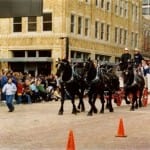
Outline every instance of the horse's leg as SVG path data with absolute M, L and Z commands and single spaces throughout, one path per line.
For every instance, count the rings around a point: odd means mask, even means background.
M 138 102 L 138 98 L 136 94 L 135 97 L 135 107 L 137 110 L 139 106 Z
M 106 109 L 109 109 L 109 98 L 107 96 L 106 101 Z
M 78 109 L 80 110 L 81 108 L 81 112 L 84 112 L 85 110 L 84 102 L 83 101 L 84 93 L 84 89 L 81 89 L 81 93 L 80 91 L 78 95 L 79 95 L 79 100 Z
M 130 102 L 127 98 L 127 94 L 125 93 L 124 99 L 125 99 L 126 104 L 130 104 Z
M 90 105 L 90 110 L 89 110 L 87 115 L 90 116 L 92 116 L 93 110 L 93 103 L 92 98 L 92 94 L 89 90 L 88 97 L 88 101 Z
M 72 114 L 77 114 L 79 112 L 76 107 L 75 102 L 75 94 L 74 94 L 71 99 L 72 107 L 73 105 Z
M 64 94 L 62 94 L 61 99 L 61 105 L 58 113 L 59 115 L 63 115 L 64 109 L 63 108 L 65 97 L 64 99 Z
M 102 93 L 100 94 L 101 106 L 102 104 L 101 108 L 100 113 L 104 113 L 104 105 L 105 101 L 104 97 L 104 93 Z
M 109 95 L 109 100 L 108 98 L 109 102 L 108 100 L 109 106 L 109 110 L 110 112 L 114 112 L 114 110 L 112 106 L 112 92 L 110 90 Z
M 97 95 L 96 92 L 93 96 L 93 103 L 92 108 L 93 106 L 92 110 L 93 108 L 94 113 L 97 113 L 97 109 L 95 105 L 96 99 L 97 99 Z
M 135 107 L 134 105 L 137 100 L 137 97 L 135 93 L 134 92 L 132 99 L 131 107 L 130 110 L 133 111 L 134 111 Z

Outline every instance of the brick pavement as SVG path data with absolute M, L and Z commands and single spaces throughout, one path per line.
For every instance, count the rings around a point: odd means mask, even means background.
M 68 138 L 69 131 L 72 129 L 74 134 L 75 140 L 76 150 L 140 150 L 149 150 L 150 148 L 150 105 L 134 111 L 134 112 L 129 111 L 129 106 L 123 105 L 119 107 L 115 106 L 115 112 L 111 113 L 106 110 L 104 114 L 96 114 L 91 117 L 87 116 L 87 111 L 89 107 L 86 99 L 85 101 L 86 107 L 86 112 L 75 115 L 71 115 L 71 108 L 72 106 L 69 100 L 65 102 L 65 107 L 64 115 L 62 116 L 57 115 L 60 103 L 55 101 L 51 102 L 27 105 L 17 105 L 14 113 L 8 113 L 6 106 L 0 106 L 0 150 L 62 150 L 66 149 L 66 145 Z M 123 118 L 124 124 L 125 134 L 127 134 L 127 138 L 114 137 L 117 133 L 119 118 Z M 97 100 L 96 104 L 98 108 L 100 103 Z

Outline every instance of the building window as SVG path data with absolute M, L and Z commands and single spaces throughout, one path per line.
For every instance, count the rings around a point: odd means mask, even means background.
M 110 61 L 110 59 L 111 57 L 106 55 L 96 54 L 95 56 L 95 60 L 104 61 Z
M 104 23 L 101 23 L 101 40 L 105 39 L 104 38 Z
M 150 6 L 149 8 L 147 7 L 148 8 L 143 8 L 142 11 L 143 15 L 150 15 Z
M 75 15 L 71 14 L 71 33 L 74 33 L 75 31 Z
M 125 2 L 124 12 L 124 16 L 127 17 L 128 15 L 128 2 Z
M 87 17 L 85 20 L 85 36 L 89 36 L 89 19 Z
M 126 45 L 127 45 L 127 30 L 124 30 L 124 37 L 123 44 Z
M 135 6 L 135 20 L 138 20 L 138 8 L 139 7 Z
M 71 58 L 73 62 L 80 62 L 84 60 L 87 60 L 89 57 L 89 53 L 81 52 L 83 53 L 76 51 L 71 51 Z
M 135 37 L 135 42 L 134 47 L 138 47 L 138 34 L 136 32 Z
M 82 34 L 82 17 L 80 15 L 78 18 L 78 34 Z
M 99 5 L 99 0 L 95 0 L 95 4 L 97 8 Z
M 101 8 L 104 8 L 104 0 L 101 0 Z
M 110 35 L 110 25 L 107 25 L 106 28 L 106 41 L 109 41 Z
M 99 27 L 99 22 L 97 20 L 95 23 L 95 38 L 98 38 L 99 36 L 99 29 L 98 31 Z
M 109 11 L 110 9 L 110 3 L 111 2 L 107 1 L 106 6 L 106 10 Z
M 52 13 L 46 13 L 44 14 L 43 15 L 43 31 L 52 31 Z
M 21 32 L 22 30 L 22 18 L 20 17 L 14 17 L 13 20 L 13 32 Z
M 115 14 L 118 15 L 119 11 L 119 0 L 115 0 Z
M 77 52 L 76 54 L 76 58 L 81 58 L 81 54 L 83 54 L 81 52 Z
M 115 43 L 118 43 L 118 29 L 119 28 L 115 27 Z
M 123 2 L 124 1 L 120 0 L 120 16 L 123 16 Z
M 25 51 L 23 50 L 17 51 L 13 50 L 15 51 L 12 51 L 13 55 L 13 57 L 25 57 Z
M 134 33 L 132 31 L 131 36 L 131 47 L 134 47 Z
M 28 58 L 29 57 L 36 57 L 36 51 L 27 51 Z
M 86 3 L 90 3 L 90 0 L 85 0 Z
M 38 52 L 39 57 L 51 57 L 51 51 L 49 50 L 40 50 L 38 51 L 39 53 Z
M 30 16 L 32 17 L 28 17 L 28 30 L 29 32 L 36 31 L 37 27 L 37 18 L 34 16 Z
M 123 37 L 122 39 L 123 34 L 121 33 L 123 33 L 123 29 L 120 28 L 119 40 L 119 44 L 122 44 L 122 41 Z
M 148 0 L 143 0 L 143 5 L 147 5 L 150 4 L 150 1 Z

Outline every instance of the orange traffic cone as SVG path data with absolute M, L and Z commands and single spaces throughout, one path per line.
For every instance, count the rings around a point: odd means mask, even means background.
M 70 130 L 68 140 L 67 146 L 66 150 L 75 150 L 75 145 L 73 132 L 74 131 Z
M 119 124 L 117 133 L 116 137 L 127 137 L 125 134 L 124 130 L 123 119 L 121 117 Z

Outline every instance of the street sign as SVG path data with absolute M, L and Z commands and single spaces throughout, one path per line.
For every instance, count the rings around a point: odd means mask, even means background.
M 42 15 L 43 7 L 43 0 L 0 0 L 0 18 L 4 18 L 17 17 L 34 16 L 40 16 Z

